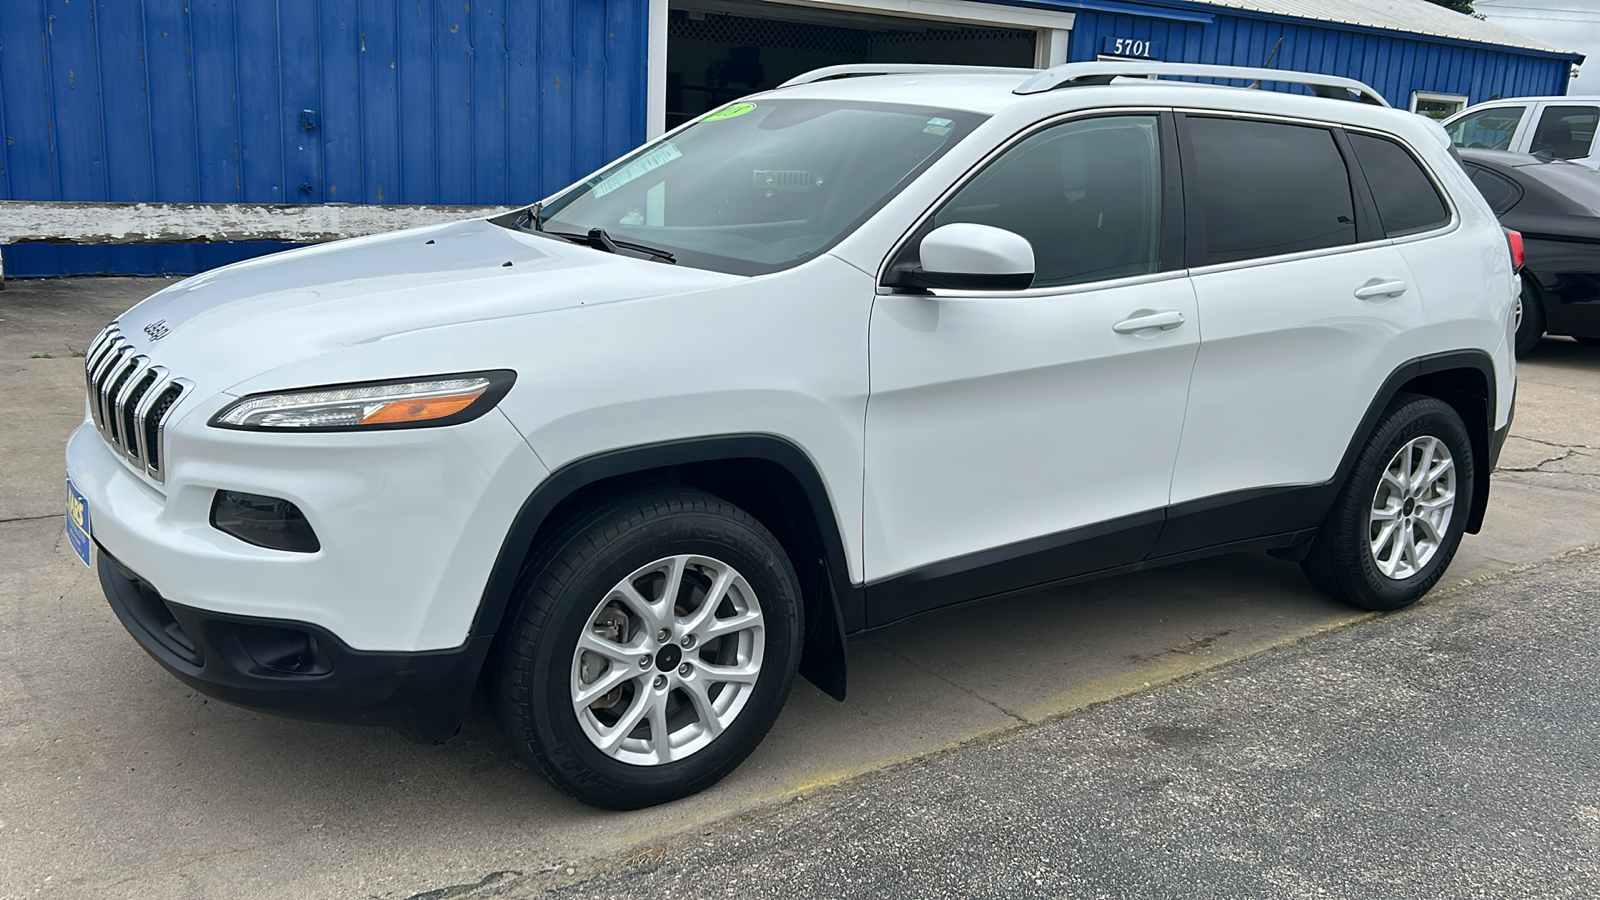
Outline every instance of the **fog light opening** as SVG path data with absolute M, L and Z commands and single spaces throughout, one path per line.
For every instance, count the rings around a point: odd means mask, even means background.
M 219 489 L 215 494 L 210 513 L 210 524 L 217 529 L 247 543 L 265 548 L 290 552 L 311 553 L 320 551 L 320 542 L 303 513 L 295 504 L 285 499 Z

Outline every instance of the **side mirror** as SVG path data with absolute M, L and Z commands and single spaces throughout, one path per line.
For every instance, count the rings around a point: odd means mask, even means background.
M 1019 290 L 1028 288 L 1033 282 L 1035 271 L 1034 253 L 1029 240 L 1017 234 L 997 227 L 972 223 L 954 223 L 933 229 L 919 245 L 920 267 L 903 267 L 892 273 L 890 283 L 894 286 L 967 290 Z

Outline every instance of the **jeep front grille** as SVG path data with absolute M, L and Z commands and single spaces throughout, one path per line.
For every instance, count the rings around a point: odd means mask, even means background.
M 85 354 L 86 384 L 91 418 L 104 439 L 130 462 L 158 482 L 164 481 L 163 439 L 167 416 L 175 405 L 194 386 L 188 380 L 172 377 L 166 368 L 153 364 L 149 357 L 135 353 L 131 344 L 121 335 L 118 323 L 113 322 L 91 344 Z

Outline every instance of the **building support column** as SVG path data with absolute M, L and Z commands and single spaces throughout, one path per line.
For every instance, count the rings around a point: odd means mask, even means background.
M 1066 63 L 1068 59 L 1068 46 L 1071 34 L 1070 28 L 1047 28 L 1038 30 L 1036 40 L 1035 65 L 1040 68 L 1048 68 Z

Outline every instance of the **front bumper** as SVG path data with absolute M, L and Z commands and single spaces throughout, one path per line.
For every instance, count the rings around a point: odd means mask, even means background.
M 440 743 L 457 732 L 494 635 L 475 636 L 456 649 L 414 652 L 355 651 L 328 630 L 312 623 L 219 613 L 170 602 L 101 547 L 98 554 L 98 576 L 110 606 L 132 636 L 155 660 L 191 688 L 232 704 L 314 721 L 390 726 L 415 742 Z
M 169 429 L 166 484 L 153 485 L 111 450 L 92 425 L 82 425 L 67 443 L 67 475 L 88 501 L 94 541 L 173 604 L 214 613 L 311 623 L 358 650 L 410 652 L 456 648 L 468 639 L 489 572 L 518 508 L 546 473 L 516 429 L 498 412 L 456 426 L 377 433 L 284 435 L 235 432 L 205 427 L 205 409 Z M 212 526 L 211 503 L 219 490 L 283 498 L 301 509 L 321 543 L 317 552 L 291 552 L 254 545 Z

